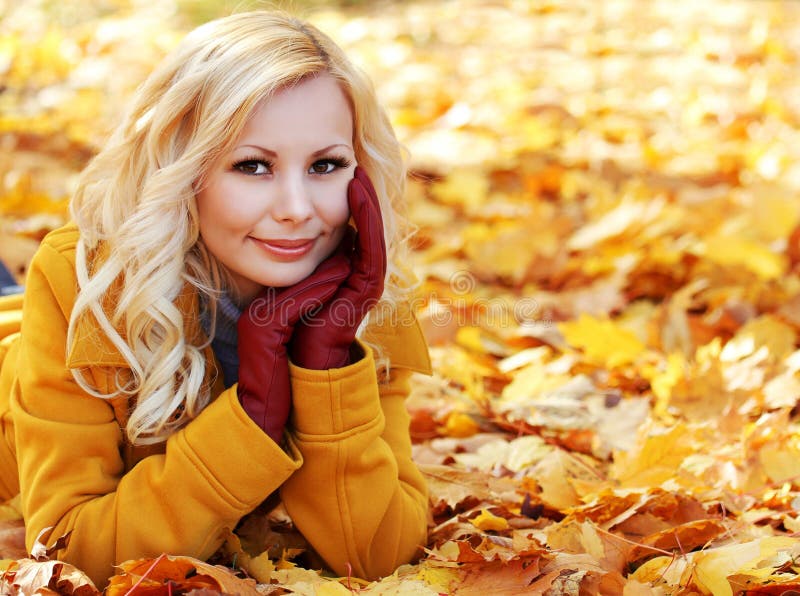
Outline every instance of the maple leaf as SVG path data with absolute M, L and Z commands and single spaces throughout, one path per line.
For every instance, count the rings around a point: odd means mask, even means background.
M 14 560 L 0 576 L 0 589 L 10 596 L 22 596 L 53 593 L 69 596 L 94 596 L 100 594 L 91 579 L 84 573 L 71 564 L 48 559 L 53 553 L 65 547 L 69 539 L 69 534 L 59 538 L 51 548 L 46 547 L 43 541 L 52 528 L 45 528 L 39 534 L 31 551 L 31 557 Z
M 645 345 L 632 333 L 616 325 L 613 321 L 596 319 L 588 315 L 583 314 L 574 322 L 561 323 L 559 327 L 566 340 L 571 346 L 581 349 L 588 360 L 610 368 L 634 362 L 645 351 Z
M 100 594 L 90 579 L 82 571 L 71 565 L 58 561 L 39 561 L 31 559 L 19 559 L 11 564 L 0 579 L 0 586 L 9 596 L 23 596 L 42 593 L 47 593 L 51 589 L 53 594 L 58 594 L 78 596 L 92 596 Z
M 238 594 L 242 596 L 255 596 L 259 594 L 254 580 L 245 580 L 238 578 L 228 569 L 206 563 L 190 557 L 162 555 L 154 559 L 143 559 L 126 561 L 118 566 L 121 572 L 111 577 L 105 592 L 108 596 L 123 596 L 135 589 L 135 593 L 150 594 L 154 596 L 167 596 L 175 591 L 179 593 L 197 589 L 226 594 Z
M 508 562 L 494 561 L 474 562 L 468 565 L 454 566 L 429 560 L 420 564 L 416 577 L 443 593 L 456 593 L 471 594 L 494 593 L 512 596 L 532 593 L 530 586 L 540 573 L 540 567 L 536 559 L 518 558 Z

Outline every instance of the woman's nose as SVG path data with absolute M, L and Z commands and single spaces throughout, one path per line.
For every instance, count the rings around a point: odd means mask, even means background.
M 298 223 L 310 219 L 314 211 L 310 190 L 307 185 L 303 175 L 286 174 L 283 178 L 279 193 L 273 208 L 273 216 L 277 221 Z

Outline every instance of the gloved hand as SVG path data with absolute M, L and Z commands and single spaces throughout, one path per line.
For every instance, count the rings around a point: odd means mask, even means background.
M 350 348 L 355 339 L 357 329 L 368 312 L 377 302 L 383 293 L 387 262 L 386 248 L 379 201 L 373 186 L 366 173 L 362 168 L 356 166 L 354 178 L 348 185 L 348 202 L 357 231 L 350 228 L 342 241 L 340 250 L 347 252 L 353 246 L 351 258 L 351 272 L 339 289 L 320 311 L 301 321 L 296 327 L 290 343 L 290 354 L 293 362 L 301 367 L 320 370 L 343 367 L 350 363 Z
M 320 264 L 310 276 L 292 286 L 284 288 L 265 288 L 250 304 L 240 317 L 237 324 L 239 365 L 238 380 L 238 396 L 245 412 L 277 443 L 281 443 L 283 430 L 291 408 L 291 396 L 286 345 L 298 320 L 320 306 L 332 297 L 350 272 L 350 263 L 344 251 L 340 249 Z

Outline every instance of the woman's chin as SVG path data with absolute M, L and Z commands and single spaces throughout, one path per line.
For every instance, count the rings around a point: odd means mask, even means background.
M 306 279 L 316 268 L 317 264 L 313 262 L 301 265 L 296 262 L 291 268 L 277 267 L 272 270 L 268 276 L 264 276 L 258 280 L 261 285 L 266 287 L 283 288 L 292 286 Z

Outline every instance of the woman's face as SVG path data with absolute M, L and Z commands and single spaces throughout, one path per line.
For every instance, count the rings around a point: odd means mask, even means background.
M 207 248 L 230 272 L 240 301 L 249 301 L 265 286 L 282 287 L 292 285 L 305 278 L 337 247 L 349 218 L 347 188 L 356 164 L 353 146 L 353 121 L 348 101 L 336 81 L 328 75 L 320 75 L 278 92 L 257 107 L 230 152 L 221 156 L 208 173 L 206 184 L 197 195 L 200 233 Z

